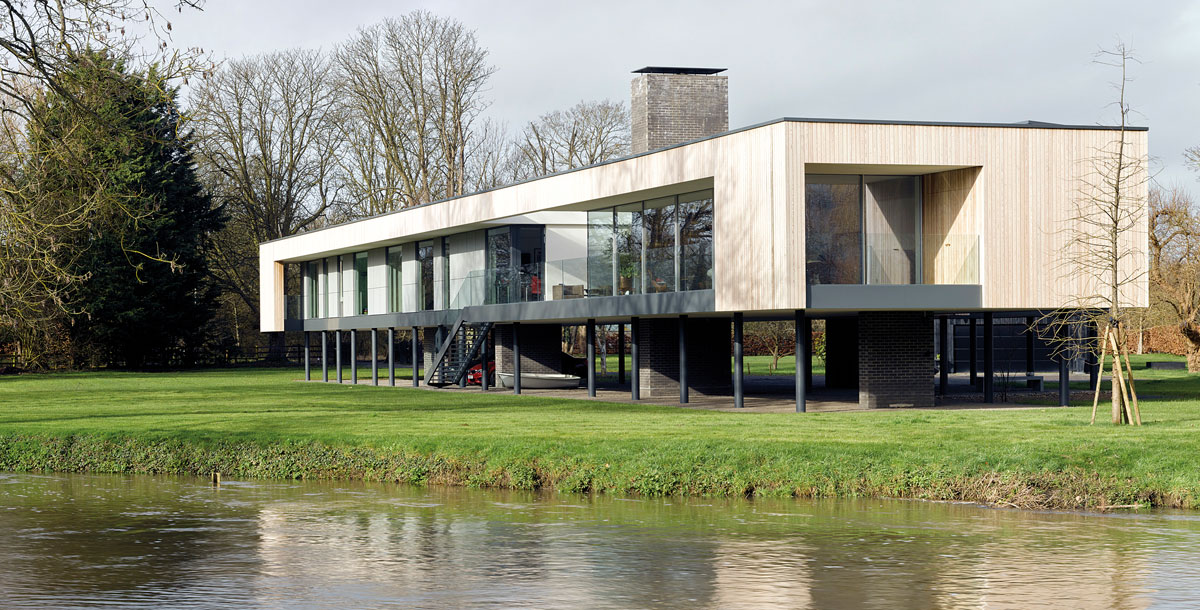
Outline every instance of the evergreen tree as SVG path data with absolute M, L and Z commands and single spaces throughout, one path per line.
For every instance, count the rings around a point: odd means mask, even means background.
M 28 172 L 30 184 L 44 199 L 64 208 L 78 204 L 81 192 L 107 199 L 101 208 L 110 211 L 87 230 L 64 236 L 64 261 L 82 279 L 71 293 L 68 329 L 76 364 L 100 364 L 136 367 L 192 360 L 203 341 L 202 329 L 214 312 L 216 291 L 209 279 L 205 250 L 211 236 L 225 221 L 205 194 L 196 175 L 190 134 L 181 133 L 181 119 L 176 100 L 177 92 L 152 68 L 145 74 L 130 74 L 121 60 L 103 52 L 90 52 L 74 57 L 72 67 L 58 78 L 57 86 L 35 110 L 41 114 L 30 134 L 39 161 Z M 80 180 L 100 174 L 106 182 L 101 189 L 81 187 Z M 72 105 L 60 97 L 59 90 L 74 98 Z

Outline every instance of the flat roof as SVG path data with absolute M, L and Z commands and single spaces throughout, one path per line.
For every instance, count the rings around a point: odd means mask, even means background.
M 519 185 L 592 168 L 615 163 L 740 132 L 764 127 L 783 122 L 853 124 L 931 126 L 1039 129 L 1061 129 L 1118 131 L 1122 129 L 1129 131 L 1148 131 L 1149 127 L 1061 124 L 1033 121 L 1029 120 L 1011 123 L 964 122 L 883 120 L 783 117 L 676 144 L 671 146 L 608 160 L 590 165 L 569 169 L 491 188 L 405 207 L 395 210 L 339 223 L 263 242 L 260 245 L 288 239 L 340 226 L 377 219 L 411 210 Z
M 725 71 L 727 68 L 677 67 L 648 66 L 643 68 L 632 71 L 632 73 L 653 74 L 674 74 L 697 75 L 713 75 Z

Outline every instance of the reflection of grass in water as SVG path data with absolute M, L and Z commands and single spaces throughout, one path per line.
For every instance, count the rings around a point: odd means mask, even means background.
M 1200 471 L 1194 467 L 1200 443 L 1200 374 L 1137 369 L 1139 394 L 1162 398 L 1142 401 L 1143 428 L 1086 425 L 1090 409 L 971 411 L 888 410 L 868 413 L 747 414 L 501 394 L 445 393 L 417 389 L 297 383 L 298 370 L 227 370 L 157 374 L 107 372 L 25 376 L 0 379 L 0 470 L 56 470 L 194 472 L 222 471 L 235 476 L 374 479 L 653 494 L 824 496 L 880 495 L 990 501 L 1028 506 L 1071 506 L 1141 502 L 1192 507 L 1200 496 Z

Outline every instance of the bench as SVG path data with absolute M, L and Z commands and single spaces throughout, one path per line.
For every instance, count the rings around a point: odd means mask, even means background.
M 1181 361 L 1148 361 L 1146 364 L 1146 368 L 1150 369 L 1169 370 L 1181 370 L 1186 369 L 1186 363 Z

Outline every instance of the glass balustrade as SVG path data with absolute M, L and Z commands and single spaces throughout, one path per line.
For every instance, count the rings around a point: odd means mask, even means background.
M 924 284 L 978 284 L 980 280 L 979 239 L 978 235 L 958 234 L 867 233 L 864 237 L 857 233 L 833 233 L 824 235 L 808 247 L 807 280 L 810 285 L 827 284 L 859 284 L 882 285 Z

